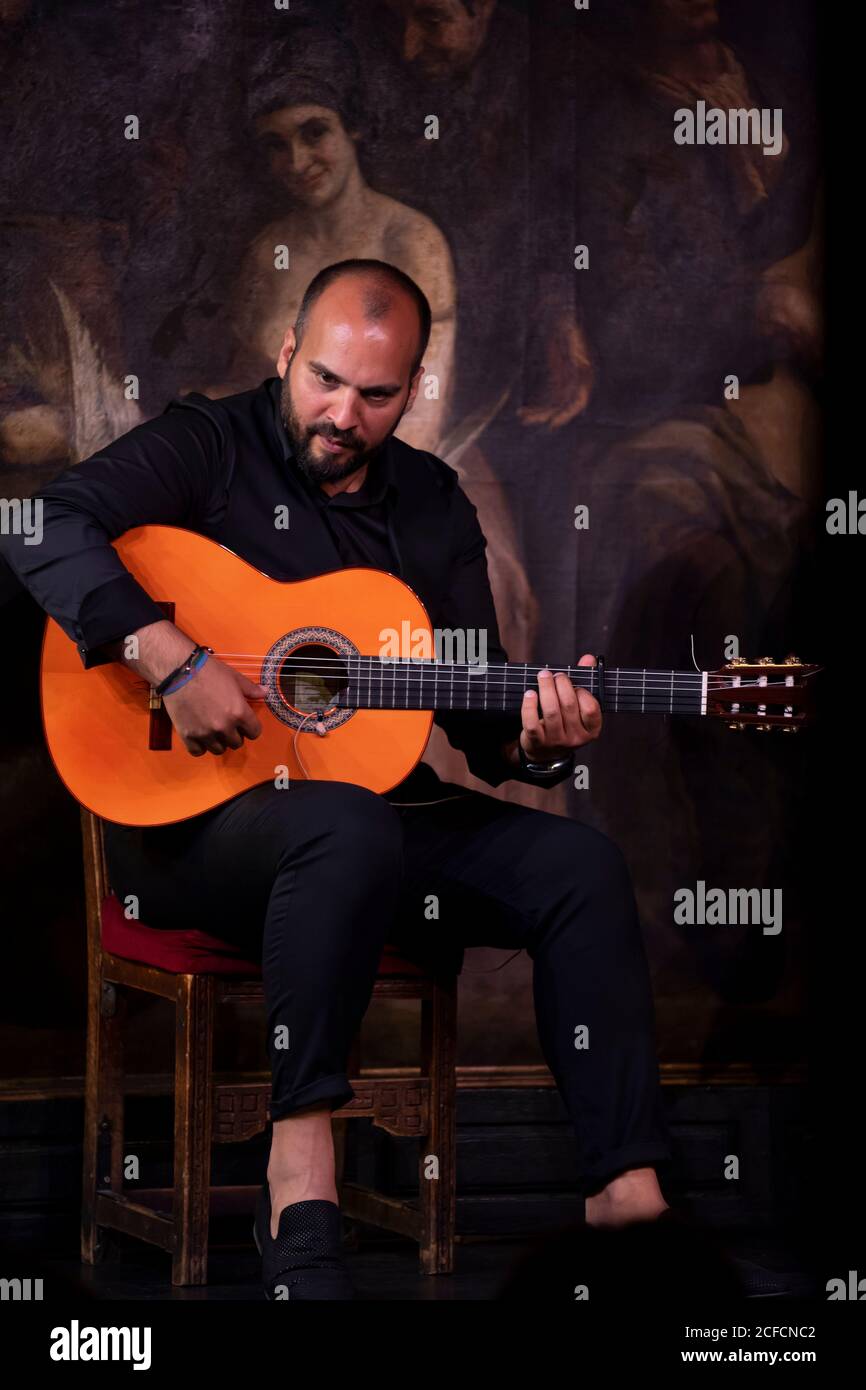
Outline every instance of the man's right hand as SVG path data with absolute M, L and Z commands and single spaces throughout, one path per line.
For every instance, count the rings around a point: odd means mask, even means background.
M 262 733 L 261 722 L 246 700 L 264 698 L 266 692 L 262 686 L 254 683 L 241 673 L 229 667 L 212 655 L 181 689 L 163 698 L 163 704 L 186 748 L 194 757 L 209 752 L 220 755 L 228 748 L 235 749 L 242 747 L 245 738 L 256 739 Z
M 260 722 L 247 700 L 265 698 L 266 690 L 214 656 L 209 656 L 207 660 L 178 691 L 163 698 L 164 707 L 189 753 L 199 757 L 207 751 L 221 756 L 227 749 L 240 749 L 245 739 L 257 739 L 262 731 Z M 125 664 L 134 669 L 151 685 L 156 685 L 188 658 L 197 643 L 166 619 L 140 629 L 136 634 L 138 655 L 135 659 L 123 657 Z

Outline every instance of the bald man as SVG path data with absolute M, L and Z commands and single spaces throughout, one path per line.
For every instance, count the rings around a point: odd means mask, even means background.
M 139 897 L 141 920 L 155 929 L 197 925 L 261 956 L 273 1077 L 271 1149 L 255 1224 L 268 1299 L 350 1299 L 353 1292 L 342 1254 L 330 1113 L 353 1098 L 346 1061 L 368 1003 L 386 941 L 429 965 L 460 962 L 466 944 L 524 948 L 533 961 L 535 1009 L 541 1045 L 575 1129 L 577 1172 L 591 1225 L 652 1221 L 668 1211 L 655 1168 L 671 1155 L 661 1104 L 649 973 L 629 874 L 618 847 L 588 826 L 444 782 L 424 762 L 386 797 L 346 782 L 295 781 L 288 790 L 264 783 L 185 823 L 146 829 L 107 824 L 106 849 L 113 891 Z M 282 342 L 275 375 L 256 389 L 214 401 L 193 392 L 54 481 L 42 493 L 44 534 L 40 546 L 6 535 L 2 549 L 21 581 L 78 646 L 84 666 L 120 660 L 155 687 L 209 638 L 174 626 L 121 563 L 110 541 L 132 527 L 152 522 L 181 526 L 215 539 L 275 579 L 302 579 L 348 565 L 367 565 L 397 573 L 419 594 L 434 627 L 484 634 L 487 662 L 506 662 L 487 576 L 484 535 L 452 468 L 393 434 L 417 396 L 430 329 L 430 307 L 418 286 L 398 268 L 376 260 L 349 260 L 317 274 Z M 598 736 L 602 720 L 597 700 L 562 673 L 540 670 L 515 713 L 439 711 L 435 717 L 475 774 L 494 787 L 510 777 L 536 786 L 556 786 L 571 775 L 575 750 Z M 252 703 L 265 689 L 213 655 L 163 698 L 174 728 L 192 757 L 229 757 L 262 730 Z M 439 898 L 439 919 L 431 924 L 424 908 L 431 892 Z M 289 508 L 290 530 L 276 528 L 273 517 Z M 137 636 L 137 658 L 124 655 L 128 635 Z M 575 1046 L 586 1028 L 591 1045 Z

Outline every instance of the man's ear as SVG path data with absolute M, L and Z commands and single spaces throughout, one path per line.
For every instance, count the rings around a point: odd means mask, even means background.
M 419 388 L 424 375 L 424 364 L 422 363 L 411 380 L 409 393 L 407 398 L 407 402 L 403 412 L 404 415 L 410 411 L 414 403 Z
M 285 334 L 277 361 L 277 371 L 280 377 L 284 377 L 290 360 L 296 349 L 297 344 L 294 327 L 290 327 Z

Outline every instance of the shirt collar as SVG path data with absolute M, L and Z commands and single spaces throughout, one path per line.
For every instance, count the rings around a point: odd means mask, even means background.
M 362 490 L 366 493 L 369 486 L 372 495 L 364 498 L 367 503 L 381 501 L 388 493 L 395 499 L 399 490 L 396 477 L 392 436 L 386 443 L 384 448 L 369 465 Z M 283 460 L 294 468 L 294 453 L 282 418 L 280 404 L 282 378 L 275 376 L 267 380 L 264 385 L 271 395 L 276 434 L 282 452 Z M 333 501 L 321 489 L 308 483 L 318 500 Z M 335 496 L 348 500 L 357 494 L 342 493 Z

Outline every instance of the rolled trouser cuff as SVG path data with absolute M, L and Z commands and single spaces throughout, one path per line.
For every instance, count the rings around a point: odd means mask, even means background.
M 583 1195 L 590 1196 L 599 1191 L 622 1172 L 640 1167 L 654 1167 L 671 1162 L 672 1154 L 670 1145 L 663 1140 L 639 1142 L 603 1156 L 591 1165 L 584 1164 L 580 1178 Z
M 346 1072 L 333 1074 L 296 1090 L 287 1096 L 273 1097 L 271 1104 L 271 1121 L 278 1120 L 320 1100 L 328 1100 L 332 1111 L 348 1103 L 355 1098 L 355 1093 L 349 1083 Z

